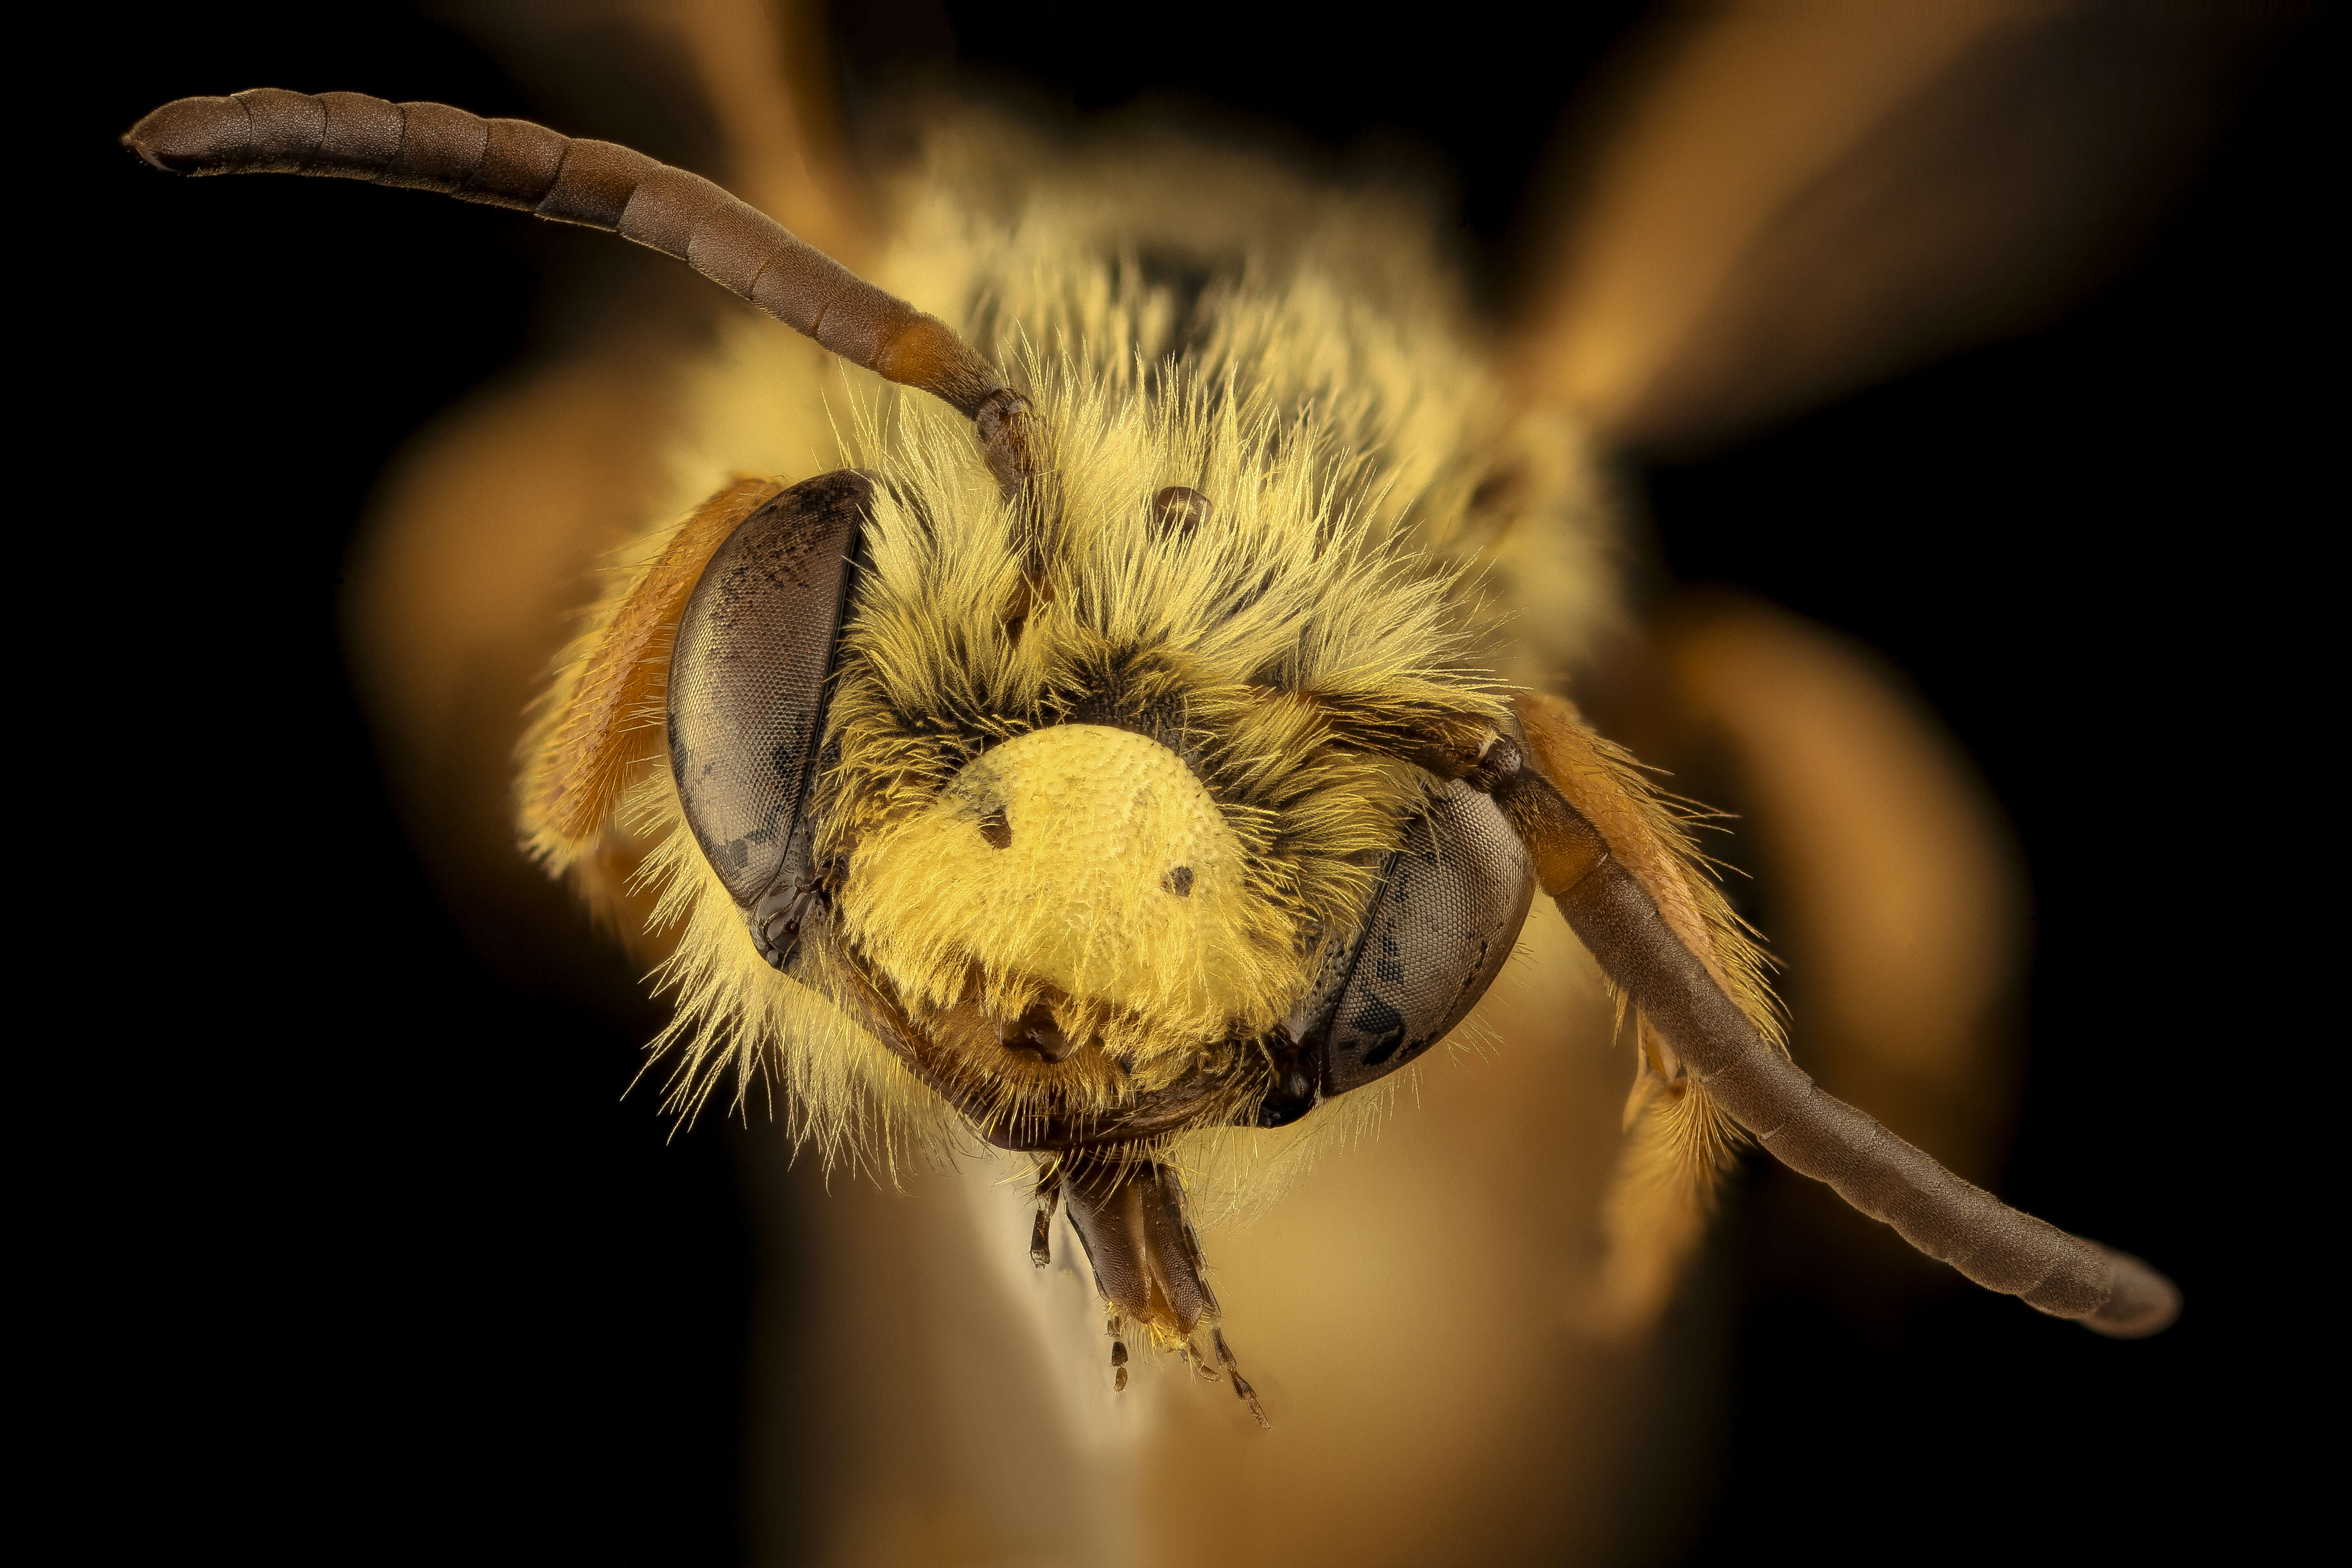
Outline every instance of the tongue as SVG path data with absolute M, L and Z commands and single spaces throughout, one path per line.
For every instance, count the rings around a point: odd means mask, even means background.
M 1129 1164 L 1092 1165 L 1072 1173 L 1065 1187 L 1070 1219 L 1087 1250 L 1101 1296 L 1118 1315 L 1150 1327 L 1163 1342 L 1188 1342 L 1204 1314 L 1213 1319 L 1218 1314 L 1214 1298 L 1200 1277 L 1198 1251 L 1182 1211 L 1182 1192 L 1174 1173 L 1149 1162 Z
M 1218 1373 L 1191 1342 L 1196 1329 L 1205 1321 L 1214 1359 L 1231 1377 L 1234 1391 L 1261 1426 L 1270 1425 L 1251 1384 L 1242 1375 L 1218 1326 L 1219 1308 L 1201 1273 L 1202 1263 L 1196 1239 L 1183 1212 L 1181 1186 L 1175 1173 L 1147 1160 L 1124 1163 L 1089 1163 L 1068 1173 L 1060 1184 L 1071 1221 L 1090 1259 L 1099 1292 L 1112 1311 L 1115 1332 L 1123 1333 L 1126 1321 L 1148 1326 L 1159 1342 L 1181 1344 L 1197 1368 L 1213 1380 Z M 1112 1348 L 1118 1387 L 1126 1386 L 1124 1338 Z M 1033 1244 L 1033 1257 L 1043 1253 L 1042 1241 Z

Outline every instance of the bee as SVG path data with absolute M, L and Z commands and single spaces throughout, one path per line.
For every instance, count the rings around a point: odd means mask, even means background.
M 980 1140 L 1019 1165 L 1035 1205 L 1029 1256 L 1052 1257 L 1056 1214 L 1081 1247 L 1110 1329 L 1114 1384 L 1140 1338 L 1222 1376 L 1261 1419 L 1207 1276 L 1197 1213 L 1257 1202 L 1461 1027 L 1503 972 L 1533 910 L 1556 910 L 1625 1010 L 1635 1083 L 1606 1224 L 1617 1279 L 1670 1279 L 1735 1148 L 1752 1139 L 1985 1283 L 2114 1332 L 2160 1328 L 2177 1298 L 2152 1270 L 2005 1209 L 1808 1083 L 1786 1057 L 1758 952 L 1707 877 L 1672 805 L 1559 690 L 1610 620 L 1607 519 L 1572 422 L 1513 397 L 1426 255 L 1377 254 L 1389 213 L 1213 160 L 1129 163 L 1119 184 L 984 118 L 945 121 L 869 282 L 709 184 L 609 147 L 433 106 L 265 92 L 170 105 L 131 133 L 142 157 L 183 173 L 299 171 L 418 185 L 622 233 L 681 258 L 818 344 L 738 330 L 696 395 L 741 410 L 710 417 L 695 502 L 630 541 L 541 708 L 517 793 L 528 849 L 659 960 L 677 1019 L 660 1044 L 680 1109 L 772 1084 L 792 1130 L 829 1154 L 889 1162 L 921 1145 Z M 1030 182 L 1012 218 L 984 203 L 1010 168 Z M 916 396 L 828 370 L 831 354 Z

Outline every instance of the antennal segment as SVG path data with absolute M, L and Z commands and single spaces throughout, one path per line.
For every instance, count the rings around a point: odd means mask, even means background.
M 992 468 L 1010 493 L 1037 473 L 1034 415 L 1024 399 L 947 324 L 874 286 L 710 181 L 607 142 L 566 137 L 530 121 L 484 118 L 436 102 L 397 103 L 349 91 L 313 95 L 263 88 L 224 97 L 192 97 L 164 105 L 143 118 L 121 140 L 146 163 L 166 172 L 190 175 L 276 173 L 348 178 L 426 190 L 613 232 L 673 257 L 852 363 L 940 398 L 979 422 Z

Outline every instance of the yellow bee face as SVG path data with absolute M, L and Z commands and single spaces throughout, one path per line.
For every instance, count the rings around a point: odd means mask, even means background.
M 978 1055 L 1066 1069 L 1073 1056 L 1101 1053 L 1150 1088 L 1162 1060 L 1207 1048 L 1234 1034 L 1263 1032 L 1304 984 L 1297 936 L 1270 930 L 1247 885 L 1246 849 L 1207 788 L 1175 752 L 1154 738 L 1108 725 L 1071 723 L 1033 731 L 984 752 L 958 772 L 933 803 L 856 851 L 839 904 L 845 932 L 905 996 L 923 998 L 927 1015 L 971 1020 L 964 1037 Z M 937 980 L 961 971 L 972 979 L 953 999 L 940 996 Z

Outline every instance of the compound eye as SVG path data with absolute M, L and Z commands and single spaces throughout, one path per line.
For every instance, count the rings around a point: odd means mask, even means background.
M 1330 951 L 1317 983 L 1287 1026 L 1292 1038 L 1320 1059 L 1323 1093 L 1332 1096 L 1369 1083 L 1412 1062 L 1459 1024 L 1488 988 L 1512 949 L 1531 903 L 1535 882 L 1530 864 L 1517 835 L 1489 796 L 1459 783 L 1448 784 L 1409 826 L 1404 847 L 1391 858 L 1355 942 Z
M 764 957 L 781 968 L 790 958 L 811 888 L 809 797 L 814 780 L 838 640 L 854 587 L 862 531 L 872 509 L 873 483 L 862 474 L 845 470 L 820 476 L 783 491 L 746 519 L 710 560 L 681 618 L 671 658 L 667 707 L 670 761 L 688 822 L 707 861 L 747 917 Z

